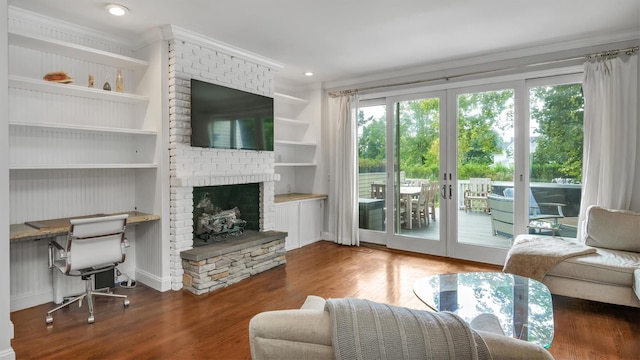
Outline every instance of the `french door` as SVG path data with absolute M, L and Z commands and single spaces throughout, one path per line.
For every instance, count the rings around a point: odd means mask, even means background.
M 360 239 L 404 250 L 502 264 L 515 235 L 532 231 L 547 231 L 531 227 L 530 213 L 536 206 L 531 193 L 549 202 L 566 203 L 563 209 L 579 208 L 579 173 L 581 169 L 581 150 L 576 139 L 581 137 L 581 99 L 579 79 L 570 76 L 457 88 L 441 91 L 378 98 L 360 102 L 358 122 Z M 491 194 L 510 199 L 512 209 L 510 223 L 506 228 L 497 228 L 485 194 L 474 193 L 474 183 L 487 182 Z M 562 236 L 571 236 L 571 220 L 557 217 L 544 220 L 554 227 L 562 227 Z M 573 147 L 563 150 L 573 156 L 555 156 L 552 148 L 542 149 L 539 144 L 564 144 Z M 425 186 L 430 192 L 424 196 Z

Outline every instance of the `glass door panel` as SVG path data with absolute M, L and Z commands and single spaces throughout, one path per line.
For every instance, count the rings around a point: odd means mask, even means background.
M 457 182 L 458 216 L 457 227 L 457 243 L 485 247 L 506 249 L 510 246 L 513 235 L 513 201 L 502 204 L 504 210 L 491 212 L 488 196 L 492 194 L 503 195 L 503 190 L 509 187 L 513 188 L 515 135 L 514 128 L 514 89 L 498 90 L 458 94 L 456 107 L 457 111 Z
M 394 157 L 396 173 L 395 199 L 398 199 L 396 209 L 396 234 L 420 238 L 439 239 L 440 232 L 439 195 L 440 151 L 440 99 L 436 97 L 411 100 L 399 101 L 395 103 L 395 123 L 396 131 L 395 136 L 396 144 Z
M 581 83 L 570 83 L 558 85 L 534 85 L 529 88 L 530 140 L 530 173 L 528 194 L 529 224 L 529 232 L 568 237 L 576 237 L 578 217 L 580 209 L 583 150 L 583 112 L 584 108 Z
M 389 138 L 393 139 L 393 149 L 387 149 L 388 167 L 393 166 L 393 187 L 386 188 L 392 190 L 391 196 L 386 199 L 393 199 L 394 205 L 393 211 L 388 213 L 393 219 L 393 228 L 388 230 L 388 246 L 393 248 L 437 255 L 446 255 L 446 243 L 440 240 L 446 238 L 447 225 L 446 206 L 441 200 L 439 190 L 441 186 L 439 176 L 443 161 L 441 139 L 446 137 L 441 130 L 446 117 L 444 106 L 444 92 L 427 93 L 387 98 L 387 108 L 392 110 L 386 116 L 394 121 L 388 124 L 387 133 Z
M 386 153 L 387 149 L 386 140 L 387 125 L 386 120 L 386 105 L 376 105 L 368 106 L 361 104 L 358 110 L 358 163 L 359 229 L 368 231 L 360 232 L 361 240 L 377 243 L 386 243 L 383 236 L 386 229 Z M 377 232 L 382 234 L 376 234 L 370 232 Z

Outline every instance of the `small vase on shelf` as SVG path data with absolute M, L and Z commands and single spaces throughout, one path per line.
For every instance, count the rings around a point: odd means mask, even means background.
M 122 92 L 123 90 L 123 80 L 122 75 L 120 70 L 118 70 L 116 80 L 116 91 L 118 92 Z

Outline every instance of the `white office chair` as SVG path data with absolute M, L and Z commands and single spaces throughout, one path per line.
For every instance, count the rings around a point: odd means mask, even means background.
M 125 236 L 125 231 L 128 214 L 110 216 L 75 219 L 70 219 L 70 227 L 65 248 L 52 239 L 49 244 L 49 268 L 55 267 L 65 275 L 72 276 L 80 276 L 86 283 L 86 292 L 47 312 L 46 323 L 50 325 L 53 321 L 52 313 L 76 302 L 82 307 L 82 301 L 86 296 L 90 314 L 87 323 L 94 323 L 93 306 L 93 295 L 123 298 L 125 308 L 130 304 L 126 295 L 111 294 L 107 288 L 107 292 L 94 291 L 94 274 L 109 271 L 125 260 L 125 248 L 129 246 Z

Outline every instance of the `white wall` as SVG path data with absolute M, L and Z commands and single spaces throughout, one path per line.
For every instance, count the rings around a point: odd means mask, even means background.
M 0 233 L 6 235 L 1 237 L 4 241 L 0 241 L 0 359 L 15 359 L 15 354 L 11 347 L 11 340 L 13 336 L 13 325 L 10 319 L 10 267 L 9 256 L 10 252 L 9 233 L 9 183 L 8 150 L 8 80 L 8 56 L 7 29 L 8 5 L 6 0 L 0 0 L 0 49 L 2 49 L 0 59 L 0 154 L 4 154 L 0 158 L 0 200 Z

